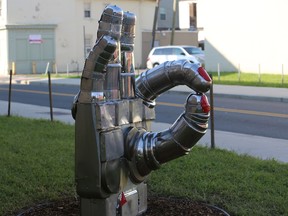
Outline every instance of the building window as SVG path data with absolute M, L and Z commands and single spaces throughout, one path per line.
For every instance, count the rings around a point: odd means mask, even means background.
M 190 27 L 193 28 L 197 28 L 197 4 L 195 3 L 193 3 L 189 5 L 190 15 Z
M 166 20 L 166 12 L 164 8 L 160 8 L 160 20 Z
M 87 58 L 89 54 L 92 48 L 92 46 L 91 48 L 92 40 L 91 36 L 86 36 L 85 39 L 85 43 L 84 41 L 85 45 L 84 43 L 86 54 L 86 56 Z
M 91 16 L 91 3 L 84 3 L 84 17 L 86 18 L 90 18 Z

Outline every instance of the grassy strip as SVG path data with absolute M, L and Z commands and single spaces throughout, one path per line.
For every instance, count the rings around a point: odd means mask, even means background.
M 213 72 L 211 73 L 213 76 L 213 80 L 215 84 L 232 85 L 254 86 L 269 87 L 271 87 L 288 88 L 288 75 L 284 75 L 284 77 L 283 78 L 281 74 L 261 74 L 260 78 L 258 73 L 240 73 L 240 75 L 236 72 L 221 72 L 219 77 L 217 72 Z
M 74 132 L 71 126 L 55 122 L 50 122 L 43 120 L 31 120 L 15 117 L 0 117 L 0 183 L 0 215 L 7 213 L 46 199 L 55 199 L 60 197 L 71 196 L 75 195 L 74 182 Z
M 288 173 L 288 164 L 280 164 L 275 161 L 265 161 L 247 156 L 239 156 L 231 152 L 220 150 L 213 150 L 205 148 L 196 148 L 187 156 L 176 160 L 164 166 L 158 171 L 152 174 L 149 181 L 149 189 L 150 193 L 178 196 L 190 197 L 195 200 L 204 201 L 221 207 L 233 215 L 288 215 L 287 197 L 288 193 L 288 185 L 287 181 Z
M 171 196 L 184 196 L 199 201 L 203 201 L 220 206 L 233 215 L 288 215 L 287 199 L 288 193 L 288 164 L 281 164 L 274 161 L 263 161 L 247 156 L 239 156 L 233 153 L 221 150 L 213 150 L 197 147 L 189 155 L 162 166 L 160 170 L 153 172 L 148 181 L 149 193 Z M 41 120 L 32 120 L 15 117 L 2 117 L 0 119 L 0 173 L 0 215 L 6 214 L 29 205 L 45 200 L 50 200 L 70 196 L 75 196 L 74 177 L 74 127 L 57 122 L 52 122 Z
M 51 77 L 54 78 L 60 78 L 64 79 L 69 78 L 79 78 L 81 77 L 81 73 L 80 72 L 78 73 L 74 73 L 76 72 L 68 74 L 66 73 L 62 73 L 54 74 L 56 73 L 51 73 Z M 45 78 L 49 75 L 42 74 L 40 76 L 41 78 Z
M 208 73 L 213 75 L 213 80 L 215 84 L 230 85 L 252 86 L 267 87 L 271 87 L 288 88 L 288 75 L 281 76 L 283 75 L 280 74 L 260 74 L 260 76 L 256 73 L 242 73 L 238 74 L 237 72 L 223 72 L 219 74 L 216 72 L 210 72 Z M 51 75 L 52 77 L 59 78 L 78 78 L 82 77 L 80 72 L 78 73 L 72 73 L 68 75 L 66 73 L 52 74 Z M 46 75 L 41 75 L 43 78 L 48 76 Z

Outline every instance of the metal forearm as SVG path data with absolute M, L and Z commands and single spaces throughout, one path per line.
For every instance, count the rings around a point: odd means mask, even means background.
M 186 107 L 186 111 L 182 114 L 179 117 L 169 129 L 161 132 L 148 132 L 134 128 L 128 133 L 126 143 L 126 152 L 127 156 L 130 161 L 131 177 L 135 182 L 142 182 L 145 178 L 151 171 L 159 168 L 161 164 L 165 163 L 179 157 L 189 153 L 191 149 L 206 132 L 208 126 L 209 114 L 209 110 L 205 108 L 202 108 L 201 103 L 207 103 L 205 95 L 191 95 L 187 98 Z

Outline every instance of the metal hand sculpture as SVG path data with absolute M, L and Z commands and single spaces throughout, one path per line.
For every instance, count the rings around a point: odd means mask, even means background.
M 167 62 L 143 73 L 135 80 L 134 67 L 134 49 L 135 27 L 136 18 L 134 14 L 129 12 L 124 12 L 117 6 L 108 5 L 104 10 L 99 22 L 96 43 L 86 59 L 81 79 L 80 91 L 75 97 L 72 109 L 72 114 L 75 120 L 75 167 L 76 189 L 81 201 L 81 216 L 100 215 L 139 215 L 147 210 L 147 186 L 145 180 L 151 171 L 159 168 L 162 164 L 188 153 L 191 149 L 205 133 L 208 126 L 209 113 L 210 107 L 207 99 L 204 93 L 210 89 L 211 79 L 203 68 L 184 60 Z M 162 93 L 177 85 L 186 85 L 197 93 L 188 95 L 184 111 L 170 128 L 161 132 L 151 132 L 151 121 L 155 119 L 155 99 Z

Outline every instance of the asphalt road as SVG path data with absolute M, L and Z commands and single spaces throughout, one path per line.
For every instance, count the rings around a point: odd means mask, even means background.
M 288 104 L 281 102 L 261 101 L 255 100 L 239 99 L 214 97 L 215 123 L 215 130 L 227 131 L 232 132 L 271 137 L 273 138 L 288 139 L 288 135 L 287 131 L 288 125 Z M 184 110 L 184 104 L 187 95 L 182 93 L 169 92 L 161 95 L 157 98 L 156 115 L 156 122 L 163 122 L 172 124 L 176 119 Z M 12 101 L 36 105 L 49 106 L 49 101 L 48 86 L 44 85 L 12 85 Z M 66 86 L 56 85 L 52 87 L 53 94 L 53 107 L 66 109 L 70 109 L 74 97 L 80 88 L 76 86 Z M 8 100 L 8 85 L 0 84 L 0 100 Z

